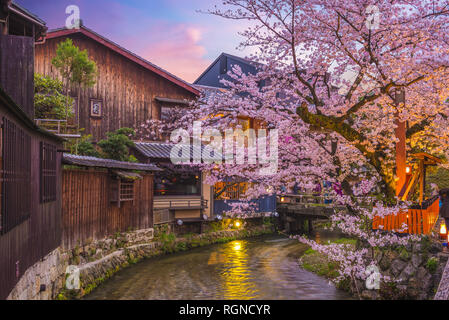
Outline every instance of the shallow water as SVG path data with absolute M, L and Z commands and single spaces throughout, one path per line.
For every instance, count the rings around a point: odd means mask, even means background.
M 196 249 L 186 252 L 146 260 L 121 271 L 91 293 L 86 299 L 122 299 L 139 300 L 176 299 L 199 300 L 230 299 L 271 299 L 276 300 L 329 299 L 351 299 L 348 294 L 335 288 L 329 281 L 299 267 L 298 258 L 304 251 L 306 247 L 296 241 L 278 236 L 271 236 L 238 241 Z

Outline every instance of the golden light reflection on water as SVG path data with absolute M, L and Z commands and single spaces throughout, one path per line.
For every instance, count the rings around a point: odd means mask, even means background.
M 258 290 L 252 278 L 252 272 L 249 263 L 249 256 L 247 250 L 247 241 L 234 241 L 227 244 L 223 249 L 221 253 L 225 257 L 224 262 L 223 269 L 220 275 L 223 282 L 223 291 L 224 299 L 240 299 L 244 300 L 249 299 L 256 299 L 258 296 Z

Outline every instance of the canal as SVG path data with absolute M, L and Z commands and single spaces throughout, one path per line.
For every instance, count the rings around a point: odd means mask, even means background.
M 335 288 L 329 281 L 299 267 L 297 258 L 307 249 L 304 245 L 292 240 L 278 236 L 266 236 L 247 240 L 240 240 L 218 245 L 195 249 L 190 251 L 146 260 L 131 267 L 122 270 L 91 293 L 84 299 L 95 300 L 109 299 L 116 300 L 120 299 L 133 300 L 183 299 L 194 300 L 235 299 L 280 299 L 291 300 L 314 299 L 351 299 L 348 294 Z

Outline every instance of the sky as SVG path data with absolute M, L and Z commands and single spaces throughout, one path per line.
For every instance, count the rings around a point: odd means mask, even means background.
M 221 0 L 14 0 L 19 4 L 38 16 L 45 21 L 50 30 L 63 27 L 68 16 L 65 9 L 70 5 L 77 5 L 80 10 L 80 16 L 85 26 L 91 29 L 166 70 L 191 83 L 223 52 L 245 57 L 250 53 L 250 49 L 241 50 L 236 49 L 243 38 L 237 34 L 245 29 L 247 22 L 230 20 L 201 12 L 221 5 Z

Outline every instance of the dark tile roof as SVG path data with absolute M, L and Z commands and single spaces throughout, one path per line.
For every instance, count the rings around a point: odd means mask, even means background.
M 206 70 L 192 83 L 194 84 L 198 84 L 199 80 L 210 71 L 211 68 L 224 56 L 228 58 L 230 58 L 240 62 L 245 65 L 246 65 L 259 69 L 263 67 L 263 64 L 244 58 L 229 54 L 222 52 L 210 66 L 206 68 Z
M 11 5 L 20 11 L 21 11 L 26 15 L 27 15 L 32 18 L 37 22 L 43 26 L 47 25 L 45 24 L 47 23 L 35 14 L 31 12 L 27 9 L 20 5 L 15 1 L 12 1 Z
M 93 157 L 74 155 L 65 153 L 63 156 L 63 164 L 93 167 L 108 168 L 129 170 L 150 171 L 160 171 L 162 170 L 155 165 L 151 164 L 135 163 L 119 161 L 110 159 L 105 159 Z
M 148 158 L 159 159 L 164 159 L 169 160 L 171 151 L 174 144 L 162 143 L 156 143 L 135 142 L 135 149 L 143 155 Z M 191 160 L 194 158 L 201 159 L 202 151 L 204 149 L 204 145 L 199 148 L 195 146 L 190 146 L 190 154 Z M 211 160 L 215 160 L 210 158 L 209 158 Z

